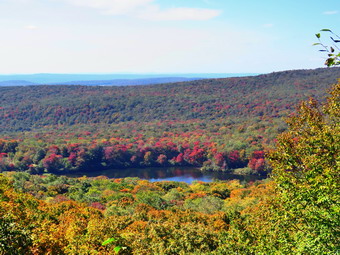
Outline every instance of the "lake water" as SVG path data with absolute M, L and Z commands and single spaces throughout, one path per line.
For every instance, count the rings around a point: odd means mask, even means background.
M 69 175 L 73 177 L 80 176 L 94 177 L 99 176 L 106 176 L 110 178 L 117 178 L 136 177 L 154 182 L 159 181 L 172 181 L 185 182 L 190 184 L 194 181 L 198 181 L 209 182 L 216 180 L 228 180 L 237 179 L 248 182 L 258 180 L 266 178 L 262 176 L 248 175 L 236 175 L 230 174 L 223 172 L 201 172 L 198 168 L 190 167 L 165 167 L 159 168 L 155 167 L 149 168 L 137 168 L 121 169 L 117 169 L 98 171 L 93 171 L 84 173 L 80 173 Z

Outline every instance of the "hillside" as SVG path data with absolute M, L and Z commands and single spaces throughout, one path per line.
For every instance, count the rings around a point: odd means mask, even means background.
M 265 160 L 265 152 L 274 147 L 276 136 L 287 128 L 282 118 L 292 113 L 300 101 L 310 96 L 323 99 L 327 89 L 340 77 L 340 68 L 288 71 L 252 77 L 202 80 L 180 83 L 145 86 L 113 87 L 93 86 L 46 86 L 0 87 L 0 134 L 0 171 L 13 170 L 29 171 L 34 173 L 49 172 L 65 172 L 88 171 L 106 169 L 120 169 L 128 167 L 171 166 L 197 166 L 204 170 L 229 171 L 236 173 L 267 174 L 270 169 Z
M 197 119 L 210 121 L 222 118 L 252 118 L 262 116 L 273 118 L 281 117 L 292 111 L 298 102 L 310 96 L 322 98 L 327 88 L 334 84 L 340 76 L 340 68 L 288 71 L 250 77 L 202 80 L 179 83 L 147 86 L 110 87 L 58 86 L 0 87 L 0 132 L 30 130 L 48 125 L 68 125 L 98 123 L 104 123 L 109 124 L 129 121 L 146 122 L 162 120 L 170 120 L 181 121 Z

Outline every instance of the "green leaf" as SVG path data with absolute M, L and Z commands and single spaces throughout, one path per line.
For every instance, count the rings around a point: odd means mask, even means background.
M 321 37 L 320 33 L 316 33 L 318 34 L 315 34 L 317 38 L 320 38 Z
M 329 67 L 335 64 L 334 59 L 330 58 L 326 60 L 325 64 Z
M 117 254 L 122 248 L 123 247 L 118 246 L 117 245 L 114 249 L 114 250 Z
M 110 238 L 108 239 L 102 243 L 103 246 L 111 243 L 117 240 L 114 238 Z
M 326 32 L 333 32 L 329 29 L 322 29 L 319 31 Z
M 320 45 L 322 44 L 320 43 L 314 43 L 313 46 Z

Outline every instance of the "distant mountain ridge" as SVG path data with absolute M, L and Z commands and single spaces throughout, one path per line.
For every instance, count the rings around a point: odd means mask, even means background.
M 36 83 L 24 80 L 10 80 L 8 81 L 0 81 L 0 86 L 22 86 L 37 85 Z
M 141 85 L 147 85 L 165 83 L 182 82 L 202 79 L 215 78 L 219 78 L 240 77 L 256 75 L 251 73 L 232 73 L 220 74 L 216 73 L 211 74 L 206 74 L 39 74 L 17 75 L 0 75 L 0 86 L 16 86 L 39 85 L 82 85 L 93 86 L 98 85 L 105 86 L 103 85 L 112 86 Z
M 104 80 L 100 80 L 78 81 L 73 81 L 57 83 L 39 83 L 23 80 L 12 80 L 4 81 L 0 82 L 0 86 L 20 86 L 43 85 L 71 85 L 94 86 L 118 86 L 141 85 L 150 85 L 155 84 L 170 83 L 183 82 L 203 79 L 205 78 L 196 78 L 174 77 L 163 77 L 161 78 L 157 78 L 135 79 L 124 79 Z
M 203 79 L 205 78 L 196 78 L 176 77 L 163 77 L 159 78 L 155 78 L 137 79 L 123 79 L 105 80 L 101 80 L 79 81 L 73 81 L 55 84 L 58 85 L 74 85 L 93 86 L 118 86 L 139 85 L 150 85 L 154 84 L 171 83 L 190 81 Z

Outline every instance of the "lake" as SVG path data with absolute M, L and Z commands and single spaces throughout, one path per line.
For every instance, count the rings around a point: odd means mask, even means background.
M 203 172 L 198 169 L 200 168 L 190 167 L 163 167 L 159 168 L 155 167 L 151 167 L 149 168 L 138 168 L 118 169 L 95 171 L 73 174 L 67 176 L 75 177 L 88 176 L 86 177 L 106 176 L 110 178 L 117 178 L 136 177 L 154 182 L 159 181 L 175 181 L 189 183 L 189 184 L 195 181 L 211 182 L 215 180 L 228 180 L 237 179 L 241 181 L 246 181 L 246 182 L 259 180 L 267 178 L 263 176 L 249 175 L 238 175 L 230 174 L 223 172 Z

